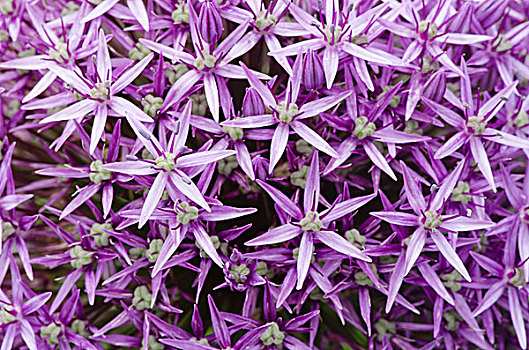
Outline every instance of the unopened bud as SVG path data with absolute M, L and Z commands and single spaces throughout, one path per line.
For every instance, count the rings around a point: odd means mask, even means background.
M 306 54 L 304 58 L 302 76 L 302 82 L 304 86 L 307 90 L 317 90 L 324 86 L 324 74 L 323 65 L 321 60 L 319 56 L 310 49 Z
M 243 100 L 242 109 L 243 115 L 247 117 L 249 116 L 262 115 L 266 113 L 266 109 L 264 103 L 262 99 L 254 88 L 251 87 L 246 89 L 246 93 Z
M 443 69 L 435 72 L 426 83 L 423 92 L 423 96 L 429 99 L 439 103 L 442 99 L 446 90 L 446 75 Z
M 209 44 L 213 44 L 221 37 L 223 29 L 222 21 L 221 17 L 219 13 L 219 9 L 218 5 L 216 1 L 206 1 L 202 3 L 199 16 L 199 21 L 200 25 L 199 27 L 200 33 L 203 39 Z

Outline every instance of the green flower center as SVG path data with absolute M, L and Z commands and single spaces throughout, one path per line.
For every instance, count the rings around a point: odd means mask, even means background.
M 0 1 L 0 13 L 5 14 L 7 14 L 13 11 L 14 9 L 13 4 L 13 0 L 2 0 L 4 1 Z
M 287 107 L 287 102 L 285 101 L 281 101 L 276 107 L 276 108 L 278 115 L 279 120 L 283 122 L 288 123 L 298 114 L 299 110 L 298 106 L 294 103 L 290 103 Z
M 134 291 L 134 296 L 132 302 L 132 303 L 135 307 L 138 310 L 142 310 L 149 309 L 152 299 L 152 294 L 151 294 L 146 286 L 142 285 L 143 286 L 136 287 Z
M 216 66 L 216 58 L 207 51 L 205 49 L 203 52 L 202 50 L 202 55 L 198 55 L 194 62 L 194 65 L 197 70 L 205 70 L 206 68 L 210 69 Z
M 529 124 L 529 119 L 526 111 L 520 110 L 514 119 L 513 122 L 516 126 L 520 128 L 525 126 Z
M 520 289 L 524 287 L 526 283 L 525 281 L 523 269 L 521 268 L 514 268 L 509 275 L 513 276 L 509 278 L 509 282 L 514 286 Z
M 509 51 L 513 46 L 512 42 L 505 37 L 504 34 L 499 34 L 492 44 L 492 48 L 497 52 L 502 52 Z
M 171 67 L 174 69 L 167 69 L 165 70 L 165 74 L 171 84 L 175 84 L 175 82 L 189 70 L 187 66 L 184 64 L 177 64 Z M 194 105 L 193 103 L 193 107 L 194 109 Z M 195 113 L 193 112 L 193 114 L 197 114 Z
M 267 346 L 275 345 L 278 349 L 282 349 L 282 344 L 285 338 L 285 333 L 281 331 L 277 323 L 273 322 L 261 335 L 260 338 L 264 345 Z
M 232 279 L 237 283 L 244 283 L 247 279 L 247 277 L 250 272 L 250 271 L 246 264 L 242 263 L 244 264 L 235 265 L 231 265 L 229 273 Z
M 238 167 L 238 162 L 236 158 L 236 156 L 230 156 L 225 158 L 218 161 L 217 168 L 220 174 L 227 176 L 231 174 L 232 171 Z
M 161 107 L 163 103 L 163 99 L 159 97 L 156 97 L 150 94 L 148 94 L 142 99 L 141 104 L 142 102 L 144 112 L 152 117 L 154 117 L 161 108 Z
M 242 128 L 237 127 L 233 127 L 223 126 L 222 128 L 223 132 L 224 132 L 229 135 L 230 138 L 235 141 L 238 140 L 242 139 L 244 135 L 244 132 Z
M 441 225 L 442 221 L 441 217 L 433 210 L 429 210 L 424 213 L 423 219 L 422 217 L 423 226 L 426 228 L 431 229 L 435 229 Z
M 369 41 L 369 37 L 365 34 L 360 34 L 362 35 L 358 35 L 352 38 L 352 43 L 356 44 L 357 45 L 367 44 Z
M 61 12 L 61 16 L 63 16 L 63 17 L 67 15 L 75 12 L 79 10 L 80 6 L 74 2 L 72 1 L 68 1 L 70 2 L 67 2 L 65 7 L 62 8 Z
M 177 219 L 181 224 L 186 225 L 190 223 L 192 221 L 197 219 L 199 215 L 199 209 L 196 207 L 191 205 L 187 202 L 183 202 L 177 205 L 178 210 L 175 208 L 177 212 Z
M 318 232 L 323 226 L 323 224 L 320 218 L 318 213 L 314 211 L 309 211 L 306 215 L 300 222 L 300 223 L 302 230 L 307 231 Z
M 108 97 L 108 89 L 105 83 L 101 82 L 97 82 L 99 83 L 95 83 L 96 87 L 91 89 L 89 93 L 89 96 L 94 99 L 102 100 L 106 100 Z
M 453 191 L 451 198 L 452 201 L 460 202 L 464 204 L 467 204 L 472 198 L 472 196 L 468 194 L 470 191 L 470 187 L 468 182 L 463 181 L 459 181 Z
M 141 60 L 148 56 L 151 52 L 147 47 L 140 43 L 137 43 L 129 52 L 129 58 L 133 60 Z
M 462 281 L 462 276 L 455 270 L 454 270 L 450 272 L 450 273 L 442 275 L 441 278 L 443 281 L 444 286 L 448 288 L 454 292 L 458 292 L 461 288 L 461 284 L 457 281 Z
M 263 11 L 258 14 L 256 19 L 255 22 L 255 26 L 261 30 L 262 31 L 268 28 L 269 29 L 270 28 L 277 23 L 277 18 L 271 15 L 271 13 L 266 11 Z
M 483 116 L 472 116 L 470 117 L 469 117 L 466 125 L 467 127 L 467 131 L 468 133 L 472 133 L 476 135 L 480 135 L 484 132 L 486 127 L 486 123 L 483 122 L 484 118 Z
M 15 229 L 13 225 L 9 222 L 3 222 L 2 225 L 2 240 L 4 240 L 5 241 L 9 236 L 15 232 Z
M 290 178 L 290 183 L 294 185 L 300 187 L 304 189 L 306 185 L 307 177 L 309 169 L 308 165 L 303 165 L 299 170 L 291 173 Z
M 189 10 L 188 6 L 186 2 L 181 2 L 183 3 L 179 3 L 175 4 L 175 9 L 172 13 L 171 16 L 175 24 L 187 23 L 188 25 L 189 21 Z
M 445 328 L 449 331 L 455 331 L 459 328 L 460 324 L 459 320 L 458 322 L 459 316 L 454 310 L 451 310 L 446 312 L 443 315 L 443 317 L 446 322 Z
M 78 319 L 76 319 L 72 321 L 70 328 L 72 332 L 77 334 L 87 339 L 90 334 L 86 329 L 86 322 L 82 320 Z
M 69 59 L 69 55 L 67 49 L 67 45 L 64 43 L 60 43 L 53 48 L 49 50 L 48 55 L 51 59 L 59 63 L 66 63 Z
M 358 247 L 359 248 L 363 248 L 365 245 L 366 241 L 366 237 L 361 234 L 357 229 L 352 229 L 345 232 L 345 238 L 352 244 Z
M 312 146 L 306 141 L 302 139 L 301 139 L 297 141 L 296 142 L 295 147 L 297 152 L 298 152 L 306 156 L 310 156 L 312 153 L 314 149 L 314 147 Z
M 176 155 L 172 153 L 168 152 L 164 152 L 164 155 L 163 155 L 159 157 L 155 160 L 156 164 L 156 167 L 160 169 L 164 169 L 166 171 L 170 171 L 174 170 L 176 166 L 174 161 L 176 157 Z
M 329 25 L 322 29 L 325 35 L 327 43 L 331 43 L 336 44 L 340 38 L 342 34 L 343 29 L 339 26 L 331 25 Z
M 163 241 L 160 239 L 154 239 L 149 243 L 149 247 L 145 255 L 150 262 L 156 262 L 157 259 L 163 245 Z
M 103 181 L 109 180 L 110 179 L 112 175 L 111 171 L 104 169 L 101 168 L 103 164 L 104 163 L 100 160 L 94 160 L 90 165 L 90 171 L 91 171 L 89 176 L 90 180 L 96 184 L 100 184 Z
M 209 236 L 214 246 L 215 250 L 221 248 L 222 251 L 226 253 L 227 251 L 227 243 L 221 243 L 221 242 L 218 236 L 214 235 L 213 236 Z M 199 254 L 201 258 L 210 258 L 208 254 L 204 251 L 197 241 L 194 242 L 196 246 L 199 250 Z
M 92 261 L 92 253 L 83 249 L 80 245 L 75 245 L 69 252 L 70 257 L 74 259 L 70 262 L 71 266 L 77 269 L 79 269 L 86 265 L 90 264 Z
M 90 230 L 90 235 L 93 236 L 96 245 L 100 247 L 108 246 L 109 242 L 110 235 L 102 230 L 105 230 L 110 231 L 113 229 L 111 224 L 110 223 L 98 224 L 100 223 L 96 223 L 94 224 L 93 224 Z
M 386 320 L 381 318 L 375 323 L 374 327 L 377 333 L 377 339 L 380 343 L 383 339 L 383 336 L 386 335 L 389 339 L 396 332 L 396 328 L 395 324 Z
M 47 337 L 46 341 L 49 345 L 53 345 L 58 344 L 58 335 L 59 337 L 62 328 L 54 323 L 52 323 L 46 326 L 42 326 L 40 329 L 40 334 L 41 338 L 43 338 Z
M 369 122 L 368 118 L 364 116 L 362 116 L 355 119 L 355 127 L 353 133 L 359 140 L 361 140 L 365 138 L 374 134 L 376 130 L 376 126 L 373 122 Z
M 0 325 L 5 324 L 12 322 L 16 320 L 16 316 L 11 312 L 14 310 L 14 307 L 10 305 L 6 304 L 0 304 Z
M 419 33 L 425 33 L 427 30 L 428 39 L 430 39 L 437 35 L 438 31 L 437 25 L 427 20 L 426 20 L 419 22 L 418 29 Z
M 157 341 L 156 337 L 152 336 L 154 335 L 149 335 L 148 340 L 147 349 L 150 350 L 162 350 L 165 348 L 164 345 L 158 342 Z M 142 342 L 142 349 L 144 348 L 145 344 L 145 340 L 143 337 Z

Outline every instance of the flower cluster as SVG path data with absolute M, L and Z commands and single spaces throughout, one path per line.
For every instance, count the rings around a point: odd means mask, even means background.
M 0 0 L 0 342 L 3 349 L 199 349 L 527 349 L 529 316 L 529 3 L 525 0 L 97 0 L 44 1 Z

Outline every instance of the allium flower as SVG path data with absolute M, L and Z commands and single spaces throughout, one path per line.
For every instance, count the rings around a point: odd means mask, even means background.
M 134 120 L 140 122 L 152 122 L 152 118 L 147 115 L 128 100 L 115 95 L 128 86 L 145 68 L 153 57 L 152 53 L 114 81 L 112 73 L 112 65 L 104 33 L 101 29 L 98 39 L 97 66 L 92 79 L 81 76 L 76 73 L 58 66 L 47 67 L 68 84 L 70 88 L 77 92 L 82 100 L 66 108 L 43 119 L 40 123 L 48 123 L 67 120 L 81 120 L 87 113 L 95 111 L 95 116 L 92 128 L 92 132 L 89 150 L 92 155 L 103 134 L 109 109 L 125 117 L 130 121 Z
M 478 1 L 426 0 L 415 1 L 259 0 L 88 0 L 84 1 L 0 0 L 0 342 L 3 349 L 199 349 L 526 349 L 529 317 L 529 38 L 528 1 Z

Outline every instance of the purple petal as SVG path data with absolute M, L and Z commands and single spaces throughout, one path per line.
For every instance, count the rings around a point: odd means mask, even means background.
M 521 348 L 523 349 L 527 349 L 526 324 L 523 317 L 521 304 L 520 303 L 518 292 L 515 288 L 508 288 L 508 292 L 509 306 L 512 322 L 514 328 Z
M 404 226 L 417 226 L 419 223 L 419 219 L 417 215 L 413 214 L 406 213 L 400 212 L 396 212 L 383 211 L 379 212 L 371 212 L 370 214 L 387 222 L 392 224 Z
M 296 121 L 292 121 L 290 124 L 293 130 L 302 138 L 306 141 L 312 146 L 325 153 L 332 157 L 336 158 L 340 156 L 339 155 L 334 148 L 329 145 L 325 140 L 314 131 L 304 124 L 304 123 Z
M 300 244 L 298 257 L 297 262 L 297 273 L 298 277 L 296 289 L 300 290 L 303 285 L 305 280 L 310 266 L 313 253 L 313 240 L 312 233 L 309 231 L 303 233 Z
M 435 229 L 430 231 L 430 236 L 441 253 L 454 268 L 469 282 L 473 281 L 472 280 L 464 264 L 460 258 L 457 253 L 444 236 L 439 230 Z
M 425 280 L 435 291 L 438 295 L 449 303 L 449 304 L 454 305 L 454 301 L 452 297 L 447 290 L 433 268 L 427 263 L 422 263 L 417 266 L 420 272 Z
M 425 244 L 427 235 L 425 230 L 420 226 L 410 237 L 410 239 L 406 253 L 406 258 L 405 271 L 404 275 L 408 274 L 420 255 Z
M 77 193 L 75 197 L 63 210 L 60 216 L 60 220 L 67 216 L 84 203 L 98 192 L 102 185 L 99 185 L 92 183 L 83 188 Z
M 479 315 L 483 312 L 490 308 L 491 306 L 495 304 L 498 299 L 504 294 L 506 286 L 504 282 L 500 281 L 492 285 L 483 297 L 476 308 L 471 314 L 475 317 Z
M 281 208 L 282 209 L 291 216 L 299 220 L 302 220 L 303 215 L 299 207 L 293 202 L 284 194 L 280 191 L 261 180 L 257 178 L 257 184 L 263 188 Z
M 86 99 L 78 102 L 47 117 L 41 120 L 40 123 L 49 123 L 53 122 L 70 120 L 75 119 L 82 118 L 89 113 L 93 111 L 98 105 L 96 101 Z
M 148 220 L 153 212 L 156 208 L 162 196 L 168 181 L 169 175 L 165 172 L 160 172 L 156 177 L 151 187 L 150 188 L 141 211 L 139 221 L 139 228 L 141 228 Z
M 355 258 L 369 262 L 373 261 L 368 256 L 357 248 L 344 238 L 332 231 L 320 231 L 315 233 L 315 237 L 323 243 L 333 249 L 341 253 L 349 256 Z
M 131 68 L 130 68 L 121 75 L 119 77 L 112 86 L 111 90 L 113 94 L 118 93 L 134 81 L 143 71 L 150 62 L 155 54 L 151 53 L 135 65 Z
M 284 152 L 285 151 L 289 136 L 289 128 L 288 124 L 284 123 L 279 123 L 275 129 L 270 148 L 270 153 L 269 174 L 272 174 L 275 167 L 279 161 Z
M 313 211 L 317 209 L 320 193 L 319 161 L 318 152 L 314 151 L 312 156 L 312 160 L 310 166 L 307 176 L 305 189 L 304 192 L 304 208 L 305 212 Z
M 225 158 L 236 154 L 236 152 L 231 150 L 214 150 L 210 151 L 206 151 L 198 152 L 192 154 L 180 156 L 177 160 L 176 163 L 178 167 L 189 167 L 209 164 Z
M 262 245 L 275 244 L 287 241 L 299 235 L 302 231 L 298 226 L 294 226 L 290 224 L 285 224 L 272 229 L 265 233 L 245 243 L 245 245 L 251 246 Z

